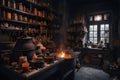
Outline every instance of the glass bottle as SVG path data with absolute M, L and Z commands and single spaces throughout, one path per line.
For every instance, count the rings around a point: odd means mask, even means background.
M 15 0 L 12 0 L 12 8 L 16 9 L 16 4 Z
M 11 1 L 9 0 L 7 2 L 7 6 L 10 7 L 11 7 Z
M 23 11 L 23 7 L 22 3 L 19 3 L 19 10 Z

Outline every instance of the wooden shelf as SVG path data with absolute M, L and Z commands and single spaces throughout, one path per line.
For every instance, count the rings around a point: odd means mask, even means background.
M 18 29 L 14 29 L 4 28 L 0 28 L 0 30 L 4 30 L 11 31 L 21 31 L 22 33 L 22 30 Z
M 67 43 L 69 47 L 73 48 L 74 49 L 76 45 L 78 45 L 80 46 L 78 47 L 82 47 L 80 40 L 81 42 L 84 34 L 83 27 L 84 27 L 82 23 L 73 23 L 71 24 L 67 27 L 67 42 L 69 43 Z M 81 45 L 79 45 L 79 44 L 80 44 Z
M 0 20 L 2 22 L 15 23 L 22 25 L 25 27 L 25 26 L 28 27 L 28 26 L 31 27 L 33 26 L 34 28 L 40 26 L 39 24 L 27 22 L 21 21 L 11 20 L 5 19 L 1 19 L 3 20 Z M 21 25 L 21 27 L 22 27 L 22 26 Z
M 71 32 L 66 32 L 69 34 L 74 36 L 75 35 L 81 35 L 83 33 L 76 31 L 78 32 L 73 31 Z
M 43 6 L 39 4 L 36 4 L 26 0 L 19 0 L 21 1 L 25 4 L 29 6 L 35 7 L 39 9 L 40 10 L 44 10 L 49 13 L 49 12 L 52 13 L 57 16 L 61 16 L 63 14 L 58 14 L 56 10 L 55 10 L 49 6 Z
M 71 26 L 69 27 L 83 27 L 83 24 L 81 23 L 74 23 L 69 25 Z
M 47 21 L 51 22 L 51 20 L 47 18 L 42 18 L 44 17 L 37 16 L 31 13 L 26 12 L 16 9 L 15 9 L 8 7 L 4 6 L 0 6 L 0 8 L 4 8 L 2 9 L 7 10 L 11 12 L 15 12 L 15 13 L 23 15 L 28 17 L 35 18 L 37 19 L 35 20 L 39 20 L 40 21 L 41 20 L 45 21 L 49 22 Z
M 0 12 L 1 10 L 0 17 L 0 26 L 4 27 L 4 26 L 9 28 L 12 27 L 17 27 L 21 29 L 28 28 L 25 30 L 29 30 L 29 28 L 32 32 L 32 30 L 37 32 L 37 33 L 42 35 L 43 38 L 44 36 L 48 38 L 55 34 L 55 35 L 59 33 L 59 31 L 58 31 L 60 28 L 62 15 L 60 14 L 52 7 L 55 5 L 51 3 L 54 3 L 50 0 L 49 4 L 51 5 L 45 6 L 44 5 L 44 0 L 42 1 L 43 3 L 34 3 L 29 0 L 15 0 L 16 7 L 14 6 L 13 8 L 13 2 L 10 1 L 10 5 L 7 4 L 3 5 L 1 3 L 0 8 Z M 11 30 L 12 32 L 12 29 L 3 28 L 7 30 Z M 48 0 L 46 1 L 46 5 L 47 5 L 48 1 Z M 41 1 L 35 0 L 39 2 Z M 50 36 L 46 36 L 48 35 L 50 34 Z M 15 31 L 14 28 L 13 31 Z M 9 6 L 11 7 L 8 7 Z M 6 25 L 8 26 L 5 26 Z

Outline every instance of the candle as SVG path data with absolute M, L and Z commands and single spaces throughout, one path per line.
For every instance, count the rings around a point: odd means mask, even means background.
M 22 67 L 23 71 L 28 71 L 29 67 L 29 63 L 28 62 L 24 62 L 23 64 L 22 62 Z

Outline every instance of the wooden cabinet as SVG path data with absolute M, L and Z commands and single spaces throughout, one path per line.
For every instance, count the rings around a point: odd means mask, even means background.
M 81 52 L 82 59 L 81 59 L 83 63 L 83 64 L 87 64 L 98 65 L 96 66 L 102 67 L 103 63 L 104 65 L 104 60 L 106 60 L 110 61 L 111 59 L 110 50 L 108 49 L 92 48 L 90 50 L 89 48 L 85 48 L 83 49 L 82 50 L 82 54 Z

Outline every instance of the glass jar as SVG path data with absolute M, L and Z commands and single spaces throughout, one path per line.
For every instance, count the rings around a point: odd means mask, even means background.
M 11 20 L 11 12 L 7 12 L 7 19 Z

